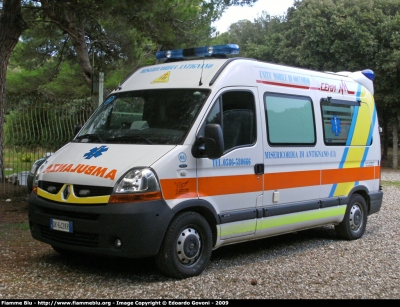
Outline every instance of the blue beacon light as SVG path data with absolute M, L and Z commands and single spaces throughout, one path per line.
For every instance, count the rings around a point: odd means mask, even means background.
M 366 76 L 366 77 L 372 81 L 373 81 L 375 77 L 375 73 L 371 70 L 370 69 L 366 69 L 362 71 L 362 74 Z
M 170 59 L 181 59 L 197 57 L 223 56 L 233 54 L 239 54 L 239 46 L 236 44 L 225 44 L 227 45 L 206 46 L 191 48 L 160 51 L 156 53 L 156 59 L 160 61 Z

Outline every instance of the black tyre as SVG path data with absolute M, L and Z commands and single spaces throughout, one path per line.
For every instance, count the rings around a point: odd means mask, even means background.
M 338 237 L 349 240 L 354 240 L 358 239 L 362 237 L 365 231 L 367 222 L 367 215 L 368 217 L 366 201 L 360 194 L 355 194 L 350 198 L 343 221 L 339 224 L 335 226 L 335 230 Z
M 196 276 L 202 273 L 208 264 L 212 250 L 212 233 L 209 225 L 205 218 L 196 212 L 185 212 L 176 216 L 171 223 L 167 231 L 159 252 L 155 257 L 156 263 L 161 272 L 168 276 L 180 279 Z

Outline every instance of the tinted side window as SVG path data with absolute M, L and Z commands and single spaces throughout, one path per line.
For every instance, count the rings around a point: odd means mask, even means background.
M 330 103 L 326 100 L 322 100 L 321 103 L 322 116 L 324 132 L 324 141 L 326 145 L 346 145 L 347 140 L 349 135 L 351 125 L 355 106 L 351 105 L 339 104 L 334 104 Z
M 367 104 L 357 101 L 351 101 L 331 99 L 321 99 L 321 109 L 324 132 L 324 141 L 326 145 L 339 145 L 348 146 L 352 145 L 359 146 L 371 145 L 372 141 L 372 137 L 368 139 L 368 132 L 370 132 L 372 118 Z M 356 125 L 357 121 L 360 128 L 356 129 Z
M 224 140 L 224 153 L 236 147 L 245 146 L 254 144 L 256 137 L 255 105 L 255 100 L 253 94 L 247 91 L 229 91 L 221 95 L 216 102 L 206 120 L 206 123 L 215 123 L 220 124 L 223 132 Z
M 267 93 L 264 98 L 267 123 L 267 133 L 269 145 L 314 145 L 316 142 L 315 125 L 313 107 L 311 99 L 309 97 L 289 95 L 271 93 Z

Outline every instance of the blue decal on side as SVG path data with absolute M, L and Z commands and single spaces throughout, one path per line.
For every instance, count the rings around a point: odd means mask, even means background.
M 365 165 L 366 158 L 368 154 L 369 150 L 368 146 L 367 148 L 366 146 L 361 162 L 360 163 L 360 167 L 364 167 Z
M 180 163 L 179 168 L 185 168 L 188 166 L 185 164 L 181 164 Z
M 329 197 L 333 197 L 335 191 L 337 186 L 336 182 L 334 185 L 333 183 L 331 190 L 329 194 Z
M 182 153 L 179 153 L 178 157 L 179 161 L 183 163 L 184 162 L 186 162 L 187 157 L 185 153 L 184 152 L 180 152 Z
M 348 134 L 348 138 L 346 144 L 346 146 L 350 146 L 353 136 L 357 120 L 358 116 L 359 108 L 360 108 L 359 106 L 355 106 L 353 112 L 352 121 L 350 127 L 349 133 Z M 357 101 L 361 101 L 361 86 L 359 83 L 357 90 L 356 102 Z
M 372 144 L 372 140 L 373 130 L 377 121 L 377 112 L 375 104 L 374 107 L 372 119 L 372 123 L 370 127 L 370 130 L 368 140 L 366 145 L 368 146 Z
M 349 147 L 346 147 L 344 150 L 341 161 L 340 161 L 339 165 L 339 169 L 342 169 L 344 166 L 344 164 L 346 160 L 349 149 Z
M 247 166 L 252 165 L 251 160 L 251 158 L 229 158 L 225 159 L 213 159 L 212 162 L 212 166 L 215 167 L 232 167 Z
M 92 148 L 89 152 L 84 154 L 85 159 L 91 159 L 93 157 L 97 158 L 98 157 L 102 155 L 102 153 L 108 151 L 108 149 L 106 145 L 101 145 L 103 146 L 97 147 Z
M 348 140 L 347 138 L 346 146 L 350 146 L 353 137 L 356 124 L 359 110 L 359 108 L 360 107 L 356 106 L 354 108 L 352 121 L 350 127 L 348 135 Z
M 341 133 L 341 121 L 335 114 L 331 120 L 332 127 L 331 128 L 332 132 L 337 136 Z

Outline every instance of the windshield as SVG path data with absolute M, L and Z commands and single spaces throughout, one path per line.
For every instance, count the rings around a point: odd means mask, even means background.
M 174 145 L 181 144 L 184 139 L 209 93 L 209 90 L 179 89 L 162 89 L 158 90 L 145 90 L 128 92 L 110 95 L 88 121 L 81 130 L 79 134 L 75 137 L 74 142 L 109 143 L 122 144 L 155 144 Z

